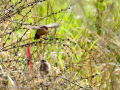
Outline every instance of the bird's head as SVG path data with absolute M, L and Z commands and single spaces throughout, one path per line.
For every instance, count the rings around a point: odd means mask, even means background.
M 49 29 L 45 26 L 41 26 L 40 28 L 47 30 Z

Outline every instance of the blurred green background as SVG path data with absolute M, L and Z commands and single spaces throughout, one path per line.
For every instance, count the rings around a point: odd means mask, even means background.
M 38 71 L 38 64 L 42 59 L 46 59 L 51 65 L 51 75 L 56 76 L 57 70 L 61 72 L 59 76 L 65 76 L 67 79 L 85 87 L 95 90 L 119 90 L 120 86 L 120 54 L 120 43 L 119 39 L 120 39 L 119 33 L 120 29 L 120 1 L 118 0 L 47 0 L 43 1 L 33 0 L 13 0 L 9 1 L 9 0 L 5 1 L 1 0 L 0 3 L 1 7 L 0 8 L 0 19 L 1 21 L 0 25 L 1 31 L 0 30 L 1 37 L 1 41 L 0 48 L 1 46 L 3 51 L 0 52 L 0 56 L 1 60 L 6 65 L 0 64 L 4 66 L 3 67 L 7 66 L 9 69 L 9 66 L 16 66 L 16 68 L 24 72 L 28 72 L 29 68 L 26 64 L 25 60 L 28 59 L 27 48 L 23 45 L 28 43 L 30 46 L 32 60 L 33 64 L 34 74 L 37 75 Z M 33 38 L 35 34 L 36 30 L 28 30 L 24 27 L 27 25 L 39 25 L 39 26 L 47 24 L 54 23 L 54 22 L 62 24 L 59 28 L 49 29 L 49 33 L 43 36 L 38 40 L 34 40 Z M 52 81 L 49 83 L 54 83 L 48 88 L 52 90 L 57 81 L 56 89 L 79 89 L 79 86 L 69 83 L 62 79 L 57 79 L 56 81 Z M 5 63 L 8 61 L 8 57 L 11 62 Z M 23 86 L 26 85 L 22 83 L 19 85 Z M 43 43 L 38 43 L 41 39 Z M 37 84 L 34 82 L 33 88 Z M 48 39 L 44 41 L 44 37 Z M 27 83 L 28 86 L 32 86 L 30 85 Z M 3 47 L 4 42 L 5 46 Z M 30 43 L 34 43 L 35 44 L 30 44 Z M 37 42 L 36 46 L 35 42 Z M 7 49 L 7 51 L 3 50 Z

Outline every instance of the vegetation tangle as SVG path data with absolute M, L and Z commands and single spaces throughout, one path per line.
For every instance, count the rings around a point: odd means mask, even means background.
M 0 3 L 0 90 L 62 90 L 120 90 L 120 47 L 120 14 L 119 16 L 120 8 L 120 0 L 1 0 Z M 44 33 L 38 31 L 40 26 L 45 26 Z M 52 23 L 58 23 L 53 27 L 48 25 Z M 33 27 L 28 29 L 27 26 Z M 34 27 L 38 27 L 37 31 Z M 45 25 L 49 26 L 50 28 L 46 27 Z

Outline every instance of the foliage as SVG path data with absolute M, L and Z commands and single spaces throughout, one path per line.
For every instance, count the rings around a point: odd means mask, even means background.
M 120 70 L 119 37 L 119 31 L 120 17 L 119 13 L 120 11 L 119 0 L 75 0 L 77 1 L 71 0 L 6 0 L 8 1 L 1 0 L 0 3 L 0 42 L 1 40 L 0 47 L 0 70 L 1 76 L 0 83 L 4 81 L 3 76 L 7 76 L 8 82 L 2 86 L 0 88 L 5 88 L 11 89 L 15 88 L 24 89 L 51 89 L 49 90 L 56 89 L 79 89 L 108 90 L 119 90 L 120 86 Z M 38 40 L 34 40 L 35 30 L 30 30 L 25 27 L 28 25 L 43 25 L 55 22 L 62 25 L 58 28 L 49 29 L 49 33 L 43 36 Z M 45 59 L 50 63 L 51 67 L 51 74 L 47 75 L 45 80 L 41 80 L 39 70 L 40 64 L 40 60 Z M 33 65 L 33 72 L 30 72 L 30 68 L 28 66 L 29 61 L 27 51 L 27 46 L 30 46 L 31 58 Z

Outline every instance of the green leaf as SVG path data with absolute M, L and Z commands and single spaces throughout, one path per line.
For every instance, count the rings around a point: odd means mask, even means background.
M 101 38 L 97 38 L 99 39 L 96 39 L 90 47 L 89 50 L 93 49 L 91 48 L 94 47 L 95 43 Z

